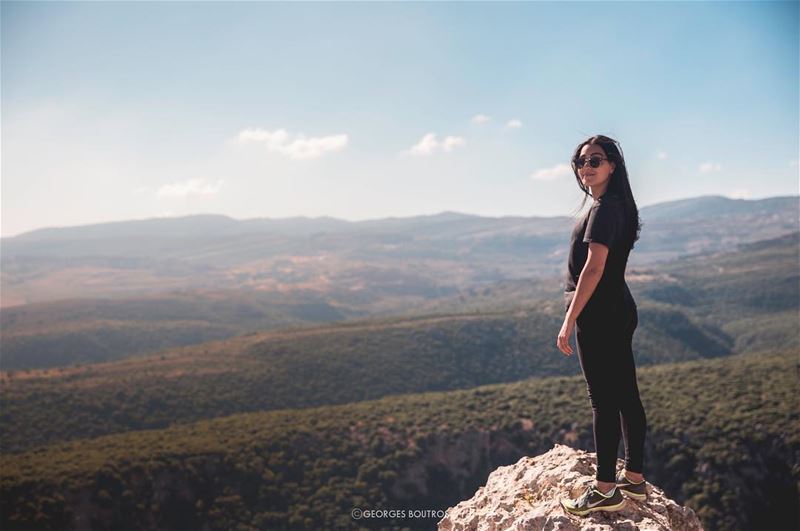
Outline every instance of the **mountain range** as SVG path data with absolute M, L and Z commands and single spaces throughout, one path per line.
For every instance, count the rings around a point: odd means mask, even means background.
M 564 316 L 563 293 L 568 237 L 576 218 L 489 218 L 446 212 L 439 215 L 352 222 L 330 218 L 238 221 L 222 216 L 196 216 L 40 230 L 0 241 L 3 301 L 0 316 L 0 525 L 4 529 L 61 529 L 67 527 L 193 529 L 295 529 L 360 528 L 350 515 L 352 508 L 446 508 L 472 496 L 494 468 L 547 451 L 556 443 L 593 448 L 591 412 L 577 356 L 565 357 L 554 343 Z M 643 207 L 641 238 L 631 253 L 626 278 L 640 313 L 633 344 L 641 393 L 648 414 L 647 475 L 670 497 L 694 510 L 707 530 L 797 528 L 800 443 L 797 374 L 800 349 L 800 209 L 797 197 L 744 200 L 703 197 Z M 430 529 L 435 521 L 417 521 L 410 528 Z

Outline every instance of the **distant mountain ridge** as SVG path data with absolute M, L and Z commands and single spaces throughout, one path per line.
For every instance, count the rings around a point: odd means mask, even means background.
M 411 308 L 445 296 L 507 280 L 564 278 L 571 230 L 578 219 L 570 217 L 484 217 L 448 211 L 433 215 L 349 222 L 328 217 L 236 220 L 225 216 L 203 215 L 169 219 L 155 219 L 40 230 L 0 241 L 2 308 L 55 300 L 104 298 L 125 299 L 179 291 L 240 290 L 263 294 L 299 295 L 315 304 L 342 301 L 357 313 Z M 797 196 L 755 200 L 734 200 L 712 196 L 642 207 L 642 230 L 629 259 L 629 267 L 642 267 L 697 253 L 731 251 L 738 245 L 781 236 L 799 230 L 800 206 Z
M 733 199 L 722 196 L 711 195 L 671 201 L 645 207 L 639 210 L 645 211 L 649 220 L 657 220 L 673 218 L 691 218 L 712 217 L 740 213 L 756 213 L 761 212 L 769 214 L 785 207 L 788 200 L 797 203 L 800 196 L 780 196 L 758 199 Z
M 28 241 L 36 241 L 61 238 L 71 240 L 91 239 L 103 237 L 139 237 L 143 236 L 166 237 L 202 237 L 214 235 L 228 235 L 267 232 L 288 235 L 306 235 L 322 232 L 330 232 L 369 229 L 396 229 L 413 227 L 424 224 L 455 221 L 472 218 L 481 218 L 481 216 L 446 211 L 436 214 L 405 217 L 391 217 L 357 221 L 344 220 L 328 216 L 311 217 L 301 216 L 282 218 L 259 218 L 237 219 L 223 214 L 200 214 L 172 217 L 164 217 L 97 223 L 77 226 L 44 228 L 32 230 L 3 240 Z
M 89 224 L 77 226 L 43 228 L 30 231 L 11 237 L 1 238 L 6 241 L 32 241 L 63 238 L 68 240 L 91 239 L 101 237 L 155 236 L 162 237 L 202 237 L 216 235 L 248 234 L 258 232 L 269 232 L 288 235 L 310 234 L 329 231 L 347 231 L 364 229 L 395 230 L 445 222 L 471 220 L 547 220 L 560 219 L 568 216 L 483 216 L 450 211 L 444 211 L 436 214 L 401 217 L 388 217 L 357 221 L 344 220 L 329 216 L 310 217 L 300 216 L 281 218 L 256 218 L 238 219 L 219 214 L 200 214 L 175 217 L 163 217 Z M 796 208 L 799 196 L 779 196 L 755 200 L 745 199 L 733 199 L 716 195 L 711 195 L 665 202 L 640 208 L 640 215 L 650 221 L 693 218 L 705 218 L 731 214 L 761 212 L 772 213 L 785 209 L 793 203 Z

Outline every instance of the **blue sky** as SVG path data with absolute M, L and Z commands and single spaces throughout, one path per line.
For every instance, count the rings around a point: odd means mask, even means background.
M 799 2 L 248 3 L 27 3 L 2 2 L 2 236 L 10 236 L 38 228 L 200 213 L 219 213 L 238 218 L 328 215 L 353 220 L 438 213 L 447 210 L 484 215 L 556 216 L 573 214 L 582 197 L 568 164 L 574 146 L 590 134 L 603 133 L 618 139 L 623 147 L 634 194 L 640 206 L 706 194 L 751 198 L 797 194 L 800 115 Z

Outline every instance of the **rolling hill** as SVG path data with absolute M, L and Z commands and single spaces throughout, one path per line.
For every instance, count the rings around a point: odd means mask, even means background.
M 563 357 L 553 344 L 564 313 L 559 300 L 552 299 L 523 307 L 490 310 L 465 304 L 460 313 L 421 315 L 353 321 L 320 326 L 261 332 L 192 346 L 164 350 L 155 355 L 56 370 L 3 373 L 0 396 L 0 441 L 5 451 L 13 452 L 58 441 L 140 429 L 151 429 L 241 412 L 340 404 L 395 394 L 466 388 L 533 377 L 579 374 L 577 361 Z M 794 265 L 800 242 L 796 234 L 752 245 L 737 253 L 686 257 L 665 265 L 631 285 L 639 306 L 640 324 L 633 341 L 639 366 L 724 356 L 746 351 L 800 347 L 796 303 L 800 298 L 800 279 Z M 476 302 L 488 309 L 488 295 L 479 296 Z M 502 288 L 493 295 L 495 301 L 505 300 Z
M 304 293 L 273 294 L 240 290 L 220 290 L 156 295 L 125 300 L 70 300 L 28 305 L 0 310 L 0 343 L 2 350 L 2 369 L 11 370 L 59 367 L 113 360 L 265 330 L 314 327 L 317 323 L 351 321 L 393 315 L 409 316 L 471 313 L 483 311 L 510 311 L 529 307 L 554 315 L 558 315 L 564 275 L 541 279 L 505 280 L 481 287 L 471 287 L 452 295 L 442 293 L 407 309 L 408 298 L 397 295 L 394 304 L 371 306 L 369 311 Z M 706 327 L 702 335 L 719 336 L 708 344 L 709 353 L 720 351 L 710 343 L 719 343 L 737 352 L 736 340 L 744 348 L 768 347 L 777 343 L 771 336 L 782 333 L 784 341 L 793 341 L 797 329 L 786 324 L 800 297 L 800 280 L 796 266 L 800 249 L 797 231 L 723 252 L 690 254 L 650 267 L 629 267 L 626 278 L 640 307 L 650 305 L 671 316 L 668 321 L 694 320 L 679 327 L 687 333 L 664 326 L 660 338 L 652 337 L 666 346 L 685 342 L 695 326 Z

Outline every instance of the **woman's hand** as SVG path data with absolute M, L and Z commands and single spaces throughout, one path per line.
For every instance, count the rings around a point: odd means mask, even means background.
M 572 335 L 575 324 L 575 319 L 568 315 L 565 318 L 557 339 L 557 346 L 559 350 L 567 356 L 570 356 L 573 352 L 571 344 L 570 346 L 569 339 Z

